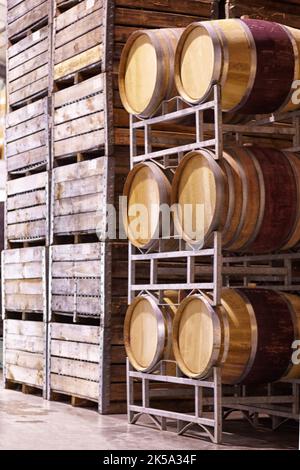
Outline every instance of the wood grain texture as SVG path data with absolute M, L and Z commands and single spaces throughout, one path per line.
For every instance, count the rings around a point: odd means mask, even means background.
M 243 19 L 242 22 L 249 28 L 256 46 L 256 77 L 250 94 L 245 104 L 238 111 L 243 114 L 249 114 L 270 113 L 279 109 L 289 95 L 294 78 L 295 62 L 293 46 L 289 36 L 281 25 L 260 20 L 247 20 Z
M 121 98 L 125 109 L 130 113 L 138 115 L 142 117 L 148 117 L 152 115 L 157 111 L 163 100 L 172 98 L 176 93 L 173 70 L 175 51 L 182 30 L 178 28 L 176 29 L 167 29 L 148 31 L 147 30 L 134 32 L 129 38 L 123 51 L 120 61 L 119 86 Z
M 126 352 L 130 361 L 134 368 L 140 371 L 150 371 L 162 358 L 171 360 L 173 356 L 172 352 L 171 341 L 172 322 L 176 309 L 175 304 L 179 295 L 175 292 L 167 292 L 162 306 L 158 306 L 150 296 L 143 296 L 137 297 L 129 307 L 126 314 L 124 326 L 124 340 Z
M 264 215 L 261 227 L 257 236 L 254 241 L 247 246 L 246 250 L 251 252 L 260 253 L 275 251 L 282 248 L 292 231 L 294 226 L 297 214 L 297 189 L 295 176 L 287 157 L 281 152 L 275 149 L 261 148 L 252 146 L 251 152 L 257 160 L 260 166 L 263 175 L 265 192 L 265 196 Z

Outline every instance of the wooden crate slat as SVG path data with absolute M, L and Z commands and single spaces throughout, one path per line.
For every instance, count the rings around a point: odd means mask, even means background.
M 106 182 L 107 160 L 105 156 L 97 159 L 74 164 L 63 167 L 59 167 L 53 170 L 53 190 L 52 192 L 53 200 L 51 209 L 53 213 L 53 235 L 69 233 L 94 233 L 101 228 L 104 222 L 104 211 L 106 196 Z
M 65 262 L 72 261 L 80 261 L 101 260 L 101 243 L 86 243 L 88 244 L 64 245 L 55 245 L 51 247 L 51 261 L 61 261 Z
M 52 294 L 51 305 L 53 312 L 68 313 L 75 313 L 83 315 L 98 316 L 102 315 L 103 313 L 100 300 L 96 297 L 86 297 L 76 296 L 74 299 L 74 294 L 70 296 L 56 295 Z
M 16 249 L 4 250 L 2 253 L 2 257 L 5 265 L 17 263 L 23 263 L 32 262 L 37 260 L 42 261 L 44 255 L 45 249 L 42 247 L 32 247 L 28 248 Z
M 98 9 L 87 16 L 80 18 L 75 22 L 71 24 L 65 28 L 59 31 L 56 30 L 55 35 L 55 49 L 56 49 L 69 42 L 77 38 L 82 36 L 97 27 L 100 33 L 100 27 L 103 23 L 103 9 Z
M 17 5 L 9 9 L 8 8 L 7 16 L 7 20 L 9 24 L 21 17 L 45 1 L 43 0 L 27 0 L 17 4 Z
M 59 64 L 92 48 L 98 45 L 103 42 L 103 28 L 100 29 L 92 30 L 80 37 L 75 39 L 68 43 L 58 48 L 55 52 L 55 65 Z M 74 60 L 72 63 L 76 62 Z M 70 63 L 66 65 L 70 65 Z
M 18 58 L 15 59 L 15 62 L 11 62 L 12 58 L 20 54 L 28 49 L 32 47 L 36 44 L 42 41 L 48 37 L 49 26 L 46 26 L 34 32 L 27 36 L 23 39 L 12 45 L 8 49 L 8 55 L 9 63 L 11 64 L 13 63 L 12 67 L 15 67 L 19 62 Z M 31 57 L 29 53 L 26 60 Z
M 52 276 L 55 277 L 71 278 L 76 277 L 100 277 L 101 271 L 101 265 L 99 260 L 91 261 L 87 262 L 83 261 L 56 261 L 52 263 Z
M 97 177 L 98 178 L 105 176 L 107 165 L 107 158 L 98 158 L 90 161 L 86 161 L 68 165 L 63 167 L 54 168 L 53 172 L 55 184 L 61 185 L 70 182 L 75 185 L 78 180 Z M 70 197 L 73 193 L 68 192 L 65 197 Z M 79 194 L 76 191 L 75 194 Z
M 43 269 L 42 265 L 40 261 L 31 261 L 33 262 L 22 263 L 18 263 L 8 264 L 4 265 L 4 279 L 27 279 L 42 278 L 43 274 Z
M 7 181 L 7 195 L 8 197 L 27 192 L 35 190 L 43 189 L 47 186 L 48 178 L 47 172 L 44 172 L 36 174 L 27 176 L 18 179 Z
M 10 105 L 15 105 L 25 101 L 36 95 L 37 95 L 47 89 L 48 85 L 48 77 L 44 77 L 15 92 L 9 94 L 9 101 Z
M 8 60 L 9 75 L 8 75 L 9 81 L 12 81 L 19 77 L 24 73 L 27 73 L 37 67 L 48 61 L 49 57 L 48 51 L 49 45 L 48 36 L 46 38 L 30 47 L 29 48 Z
M 18 240 L 29 240 L 37 238 L 41 238 L 45 239 L 47 235 L 46 231 L 45 220 L 41 220 L 37 221 L 31 221 L 26 223 L 22 223 L 14 225 L 7 226 L 7 237 L 9 241 Z
M 68 138 L 102 129 L 104 128 L 104 112 L 96 112 L 95 114 L 91 114 L 59 125 L 56 125 L 54 131 L 54 138 L 55 142 L 68 139 Z
M 36 369 L 42 371 L 44 366 L 44 358 L 42 354 L 38 354 L 21 351 L 12 350 L 8 349 L 5 353 L 5 358 L 6 364 L 14 365 L 17 366 L 28 369 Z
M 102 188 L 103 178 L 101 175 L 99 176 L 83 177 L 79 179 L 69 180 L 71 181 L 65 181 L 55 184 L 55 197 L 56 201 L 67 199 L 72 203 L 72 198 L 79 196 L 95 195 L 98 199 L 98 203 L 97 208 L 100 209 L 101 205 L 100 194 L 103 194 L 103 186 Z M 91 208 L 87 205 L 83 211 L 83 212 L 88 210 Z
M 74 296 L 74 291 L 79 296 L 91 296 L 100 297 L 101 293 L 100 283 L 102 279 L 96 278 L 75 279 L 76 281 L 73 279 L 63 278 L 53 278 L 52 281 L 52 295 Z
M 54 79 L 56 80 L 81 70 L 89 66 L 94 65 L 101 61 L 103 56 L 103 45 L 98 45 L 88 50 L 68 59 L 60 64 L 57 64 L 54 68 Z
M 33 118 L 27 121 L 21 123 L 17 125 L 12 128 L 8 128 L 6 131 L 6 142 L 9 143 L 16 140 L 30 135 L 36 133 L 45 129 L 45 117 L 42 115 Z
M 157 12 L 169 12 L 182 14 L 186 14 L 187 12 L 191 12 L 196 15 L 205 17 L 209 18 L 211 16 L 212 10 L 213 1 L 207 1 L 181 0 L 179 3 L 178 0 L 170 0 L 163 2 L 159 2 L 155 0 L 115 0 L 116 7 L 143 9 L 146 15 L 148 10 L 154 10 Z
M 41 147 L 46 145 L 46 137 L 45 132 L 40 131 L 36 133 L 29 136 L 27 136 L 15 141 L 7 144 L 6 148 L 7 150 L 7 157 L 9 157 L 17 154 L 23 152 L 28 151 L 37 147 Z
M 54 338 L 51 342 L 51 347 L 50 351 L 52 356 L 56 356 L 66 358 L 74 359 L 91 362 L 99 362 L 99 346 L 94 344 L 81 343 L 77 342 L 56 340 Z
M 30 84 L 43 83 L 43 78 L 48 78 L 49 69 L 48 64 L 45 64 L 40 67 L 36 68 L 28 73 L 24 73 L 22 76 L 15 80 L 10 80 L 8 86 L 8 90 L 9 96 L 16 96 L 19 91 L 19 93 L 24 92 L 24 89 L 29 89 Z M 25 95 L 24 98 L 25 100 Z
M 38 337 L 13 334 L 8 333 L 6 336 L 5 341 L 7 349 L 11 349 L 16 350 L 41 354 L 43 354 L 44 350 L 44 338 L 39 336 Z
M 11 23 L 7 27 L 7 32 L 9 39 L 21 32 L 27 29 L 48 16 L 48 3 L 49 2 L 45 1 L 26 13 L 22 16 Z M 24 0 L 24 3 L 27 3 L 28 0 Z
M 59 31 L 64 28 L 72 24 L 86 16 L 99 9 L 103 7 L 103 0 L 88 0 L 86 1 L 82 1 L 75 6 L 61 14 L 56 18 L 56 30 Z
M 27 294 L 17 294 L 5 294 L 5 300 L 6 310 L 11 311 L 34 312 L 38 312 L 42 313 L 44 306 L 44 299 L 43 295 Z
M 46 100 L 44 99 L 32 103 L 20 109 L 11 112 L 6 115 L 6 128 L 8 129 L 18 125 L 19 124 L 32 119 L 37 116 L 44 115 L 46 108 Z
M 5 367 L 6 376 L 5 378 L 12 381 L 42 387 L 44 386 L 44 371 L 36 369 L 31 369 L 15 365 L 7 364 L 6 369 Z
M 84 342 L 92 344 L 99 344 L 99 338 L 100 328 L 96 326 L 82 325 L 78 326 L 78 325 L 67 324 L 57 323 L 51 323 L 51 338 L 60 340 L 80 342 Z
M 42 279 L 28 279 L 24 280 L 16 279 L 12 279 L 10 280 L 6 279 L 5 288 L 6 294 L 37 295 L 43 295 L 44 287 Z
M 88 116 L 97 112 L 104 110 L 104 98 L 102 92 L 93 96 L 84 98 L 79 101 L 61 107 L 55 110 L 54 118 L 54 122 L 56 126 L 85 116 Z
M 169 28 L 178 28 L 187 26 L 191 23 L 200 19 L 198 16 L 190 15 L 177 15 L 173 13 L 166 12 L 162 12 L 158 13 L 154 11 L 147 11 L 145 15 L 145 10 L 130 9 L 130 14 L 128 10 L 129 9 L 117 7 L 115 10 L 115 24 L 118 24 L 132 26 L 136 26 L 138 29 L 144 26 L 148 28 L 161 28 L 166 27 L 167 24 Z
M 85 213 L 87 206 L 91 212 L 97 212 L 99 208 L 99 199 L 103 201 L 103 197 L 102 193 L 87 194 L 89 195 L 78 196 L 56 200 L 54 207 L 54 212 L 55 216 L 62 216 L 71 215 L 79 213 Z
M 53 391 L 63 392 L 67 394 L 80 397 L 93 399 L 98 401 L 99 397 L 99 383 L 76 378 L 51 374 L 50 378 L 51 382 L 51 387 Z
M 51 373 L 56 374 L 63 376 L 75 377 L 96 382 L 99 382 L 99 365 L 96 363 L 89 363 L 85 361 L 76 361 L 69 359 L 53 357 L 51 359 Z
M 44 205 L 32 207 L 25 208 L 8 212 L 7 215 L 6 222 L 8 225 L 17 224 L 25 222 L 30 222 L 36 220 L 46 219 L 47 215 L 47 208 L 45 204 Z
M 25 207 L 35 206 L 44 204 L 45 206 L 46 202 L 46 192 L 41 189 L 31 193 L 31 192 L 23 194 L 21 199 L 18 195 L 9 197 L 7 202 L 7 206 L 6 206 L 8 211 L 13 211 L 17 209 L 21 209 Z
M 6 152 L 7 168 L 9 172 L 25 169 L 29 166 L 36 164 L 48 164 L 49 160 L 49 147 L 48 99 L 44 98 L 7 114 L 6 119 Z M 37 174 L 34 178 L 40 178 Z
M 65 105 L 85 98 L 89 96 L 94 94 L 103 92 L 104 88 L 104 78 L 103 73 L 94 77 L 88 79 L 82 82 L 71 87 L 66 88 L 54 93 L 53 97 L 54 107 L 55 109 Z M 103 100 L 102 103 L 97 109 L 97 105 L 95 110 L 102 110 L 104 106 Z M 91 104 L 89 101 L 89 107 Z
M 42 164 L 47 165 L 49 156 L 48 152 L 48 148 L 46 147 L 41 147 L 25 152 L 15 155 L 11 157 L 7 158 L 7 168 L 8 172 L 12 172 L 16 170 L 19 170 L 27 168 L 33 165 L 38 165 Z
M 26 336 L 43 337 L 44 331 L 44 326 L 42 322 L 31 321 L 27 321 L 13 320 L 9 319 L 5 320 L 6 332 L 9 334 L 13 334 L 22 336 Z

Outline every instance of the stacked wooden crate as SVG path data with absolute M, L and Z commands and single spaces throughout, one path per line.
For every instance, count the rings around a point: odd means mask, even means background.
M 51 210 L 51 242 L 49 268 L 49 303 L 50 317 L 48 341 L 48 360 L 49 368 L 48 397 L 54 399 L 69 397 L 74 404 L 83 399 L 96 402 L 100 413 L 123 411 L 125 402 L 125 376 L 122 372 L 125 362 L 125 354 L 120 335 L 113 335 L 113 328 L 111 320 L 113 307 L 112 284 L 118 276 L 119 294 L 126 296 L 126 272 L 123 280 L 112 269 L 113 257 L 127 257 L 126 245 L 107 241 L 104 235 L 106 227 L 106 205 L 114 202 L 114 172 L 112 156 L 112 108 L 110 74 L 106 73 L 105 56 L 105 39 L 107 32 L 110 3 L 97 0 L 77 2 L 56 2 L 54 16 L 53 49 L 52 163 Z
M 24 1 L 7 0 L 7 27 L 8 46 L 7 53 L 7 88 L 8 114 L 6 120 L 6 131 L 5 152 L 7 167 L 7 177 L 5 213 L 5 250 L 2 255 L 2 309 L 4 324 L 4 381 L 6 387 L 20 388 L 24 391 L 37 390 L 45 397 L 46 391 L 47 300 L 48 203 L 50 154 L 49 143 L 49 122 L 48 118 L 49 102 L 48 94 L 50 66 L 51 12 L 49 1 Z
M 119 412 L 126 410 L 125 354 L 122 327 L 127 306 L 127 243 L 112 235 L 108 240 L 105 233 L 109 215 L 106 210 L 109 203 L 117 206 L 129 165 L 129 126 L 127 113 L 122 109 L 117 88 L 117 72 L 121 50 L 129 34 L 136 29 L 159 27 L 183 27 L 192 21 L 211 17 L 218 2 L 191 0 L 159 2 L 144 0 L 19 1 L 8 0 L 8 96 L 9 112 L 6 123 L 6 157 L 8 173 L 6 215 L 6 249 L 3 255 L 3 316 L 5 320 L 5 386 L 31 386 L 42 390 L 49 399 L 69 397 L 74 404 L 86 400 L 97 402 L 100 413 Z M 169 129 L 154 129 L 153 142 L 156 147 L 170 146 L 172 142 L 189 142 L 188 132 L 171 133 Z
M 226 18 L 238 18 L 242 16 L 247 16 L 251 18 L 262 19 L 276 22 L 299 29 L 300 27 L 300 0 L 254 0 L 250 2 L 247 0 L 226 0 L 225 10 Z

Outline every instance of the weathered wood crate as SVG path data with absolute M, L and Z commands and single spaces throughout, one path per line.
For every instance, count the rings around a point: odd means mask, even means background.
M 62 159 L 70 158 L 80 154 L 93 153 L 95 157 L 108 154 L 108 147 L 112 139 L 107 130 L 111 119 L 110 102 L 110 92 L 107 88 L 107 83 L 108 77 L 103 74 L 90 78 L 70 87 L 60 90 L 53 95 L 53 166 L 56 165 L 57 160 Z
M 126 308 L 127 280 L 127 243 L 107 243 L 85 243 L 69 245 L 55 245 L 50 247 L 50 276 L 49 280 L 50 286 L 49 290 L 50 294 L 49 303 L 50 320 L 54 321 L 60 318 L 68 317 L 74 321 L 97 319 L 97 323 L 104 327 L 109 327 L 111 323 L 112 312 L 117 309 Z
M 42 396 L 46 397 L 47 384 L 46 361 L 46 356 L 47 333 L 46 335 L 47 324 L 40 321 L 28 321 L 12 319 L 4 320 L 4 362 L 3 375 L 5 388 L 21 389 L 24 393 L 41 391 Z
M 6 119 L 6 146 L 5 153 L 7 164 L 7 169 L 8 173 L 22 174 L 32 170 L 47 168 L 49 165 L 49 130 L 48 107 L 48 99 L 44 98 L 7 114 Z
M 51 1 L 45 0 L 7 0 L 7 35 L 9 40 L 14 42 L 26 36 L 31 31 L 36 30 L 46 24 L 51 16 Z
M 226 18 L 238 18 L 242 16 L 246 16 L 257 19 L 263 19 L 280 23 L 296 28 L 300 28 L 300 3 L 296 0 L 285 1 L 275 0 L 254 0 L 250 2 L 247 0 L 226 0 L 226 4 L 225 8 Z
M 124 45 L 131 33 L 137 29 L 152 28 L 179 28 L 184 27 L 193 22 L 218 17 L 218 1 L 208 0 L 201 1 L 187 0 L 180 1 L 176 0 L 159 1 L 153 0 L 114 0 L 114 72 L 118 72 L 119 59 Z
M 34 32 L 15 44 L 8 47 L 7 54 L 8 105 L 12 108 L 23 105 L 30 100 L 35 100 L 43 95 L 47 95 L 50 82 L 51 63 L 50 59 L 51 55 L 50 27 L 47 25 L 41 29 Z
M 26 244 L 31 243 L 48 244 L 48 225 L 49 221 L 48 212 L 48 200 L 49 178 L 48 172 L 43 172 L 13 180 L 7 181 L 6 224 L 5 230 L 6 244 L 6 248 L 20 247 Z
M 90 160 L 55 168 L 52 173 L 51 210 L 51 243 L 58 241 L 60 237 L 89 234 L 98 235 L 101 239 L 105 230 L 106 222 L 106 205 L 110 200 L 110 192 L 114 191 L 109 179 L 109 174 L 113 176 L 108 170 L 108 157 L 101 157 L 97 159 Z
M 79 73 L 99 74 L 102 70 L 102 64 L 104 56 L 104 47 L 106 8 L 106 2 L 103 0 L 83 0 L 74 6 L 58 15 L 54 20 L 54 50 L 53 54 L 54 68 L 53 77 L 54 81 L 61 80 Z
M 3 319 L 8 319 L 12 318 L 32 320 L 47 320 L 47 297 L 46 247 L 31 247 L 25 248 L 8 250 L 2 251 L 2 309 Z
M 95 326 L 75 324 L 50 323 L 48 335 L 49 366 L 48 399 L 59 399 L 63 396 L 69 396 L 76 405 L 75 399 L 82 399 L 98 403 L 98 408 L 100 413 L 126 412 L 125 348 L 121 343 L 122 337 L 114 338 L 110 329 Z

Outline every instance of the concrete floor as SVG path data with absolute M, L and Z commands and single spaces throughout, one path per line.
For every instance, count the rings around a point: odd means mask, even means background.
M 47 402 L 36 396 L 30 395 L 25 395 L 20 392 L 5 390 L 0 388 L 0 450 L 7 450 L 90 450 L 94 449 L 115 450 L 136 449 L 149 450 L 239 450 L 248 449 L 252 450 L 263 449 L 297 449 L 298 441 L 298 433 L 295 425 L 286 425 L 275 432 L 263 430 L 256 431 L 245 421 L 237 420 L 227 421 L 225 425 L 223 445 L 217 446 L 210 443 L 206 438 L 202 440 L 191 437 L 181 437 L 172 432 L 160 432 L 154 429 L 137 425 L 128 425 L 125 415 L 99 416 L 96 411 L 82 408 L 75 408 L 66 404 L 55 402 Z

